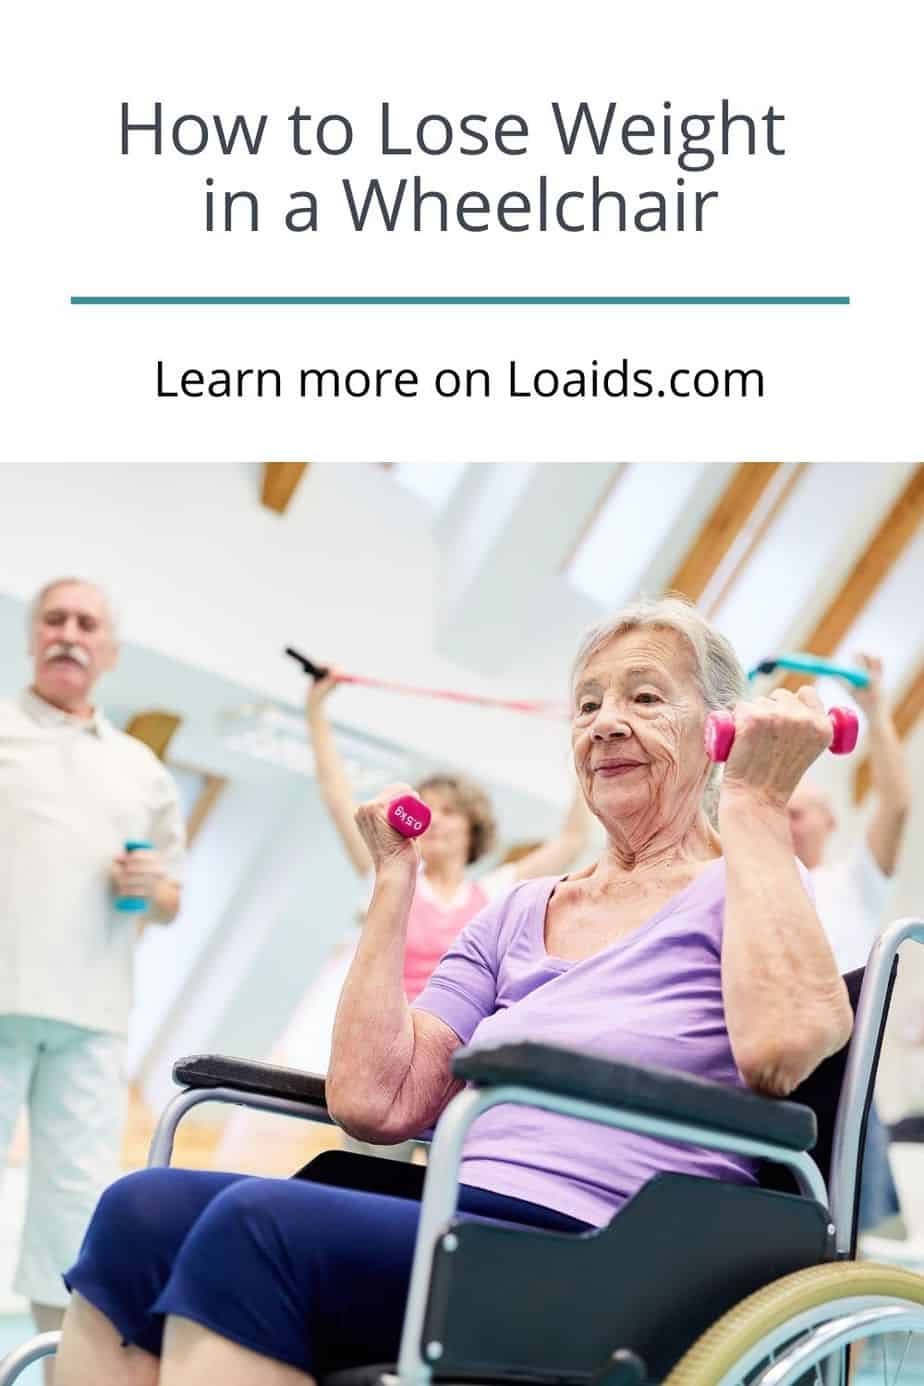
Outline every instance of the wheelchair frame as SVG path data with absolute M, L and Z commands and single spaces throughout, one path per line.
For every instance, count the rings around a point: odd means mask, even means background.
M 443 1349 L 437 1341 L 422 1345 L 433 1256 L 455 1213 L 463 1143 L 469 1127 L 483 1112 L 503 1102 L 526 1105 L 683 1144 L 693 1144 L 774 1162 L 789 1169 L 802 1193 L 828 1209 L 836 1258 L 848 1259 L 853 1255 L 856 1193 L 866 1115 L 880 1047 L 894 963 L 901 945 L 910 940 L 924 945 L 924 919 L 903 918 L 886 927 L 874 945 L 865 973 L 836 1114 L 829 1192 L 819 1168 L 805 1151 L 730 1130 L 718 1130 L 693 1118 L 679 1119 L 668 1111 L 643 1110 L 629 1102 L 604 1102 L 544 1089 L 541 1081 L 483 1082 L 464 1088 L 446 1107 L 433 1134 L 397 1367 L 396 1386 L 429 1386 Z M 203 1101 L 219 1101 L 334 1124 L 325 1106 L 323 1080 L 251 1062 L 217 1059 L 216 1072 L 204 1077 L 202 1086 L 188 1086 L 168 1103 L 154 1131 L 147 1166 L 170 1165 L 177 1126 L 188 1111 Z M 885 1318 L 924 1328 L 907 1302 L 874 1305 L 858 1299 L 849 1313 L 840 1312 L 798 1339 L 776 1363 L 774 1381 L 796 1380 L 789 1374 L 819 1342 L 836 1347 L 862 1324 L 870 1333 Z M 29 1364 L 56 1351 L 60 1333 L 45 1333 L 31 1339 L 0 1362 L 0 1386 L 10 1386 Z M 690 1088 L 692 1108 L 706 1090 L 736 1091 L 677 1074 L 678 1082 Z M 243 1074 L 243 1085 L 219 1081 L 222 1067 L 232 1073 L 236 1066 Z M 197 1061 L 181 1060 L 174 1068 L 178 1077 Z M 266 1091 L 247 1091 L 255 1076 Z M 797 1104 L 782 1102 L 778 1106 L 804 1112 Z

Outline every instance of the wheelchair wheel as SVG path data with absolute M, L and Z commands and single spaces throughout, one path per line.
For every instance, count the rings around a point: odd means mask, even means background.
M 899 1267 L 859 1262 L 832 1262 L 794 1273 L 764 1287 L 731 1309 L 691 1346 L 665 1379 L 662 1386 L 803 1386 L 844 1381 L 843 1361 L 849 1343 L 864 1344 L 850 1373 L 853 1386 L 880 1381 L 905 1386 L 921 1381 L 924 1370 L 924 1276 Z

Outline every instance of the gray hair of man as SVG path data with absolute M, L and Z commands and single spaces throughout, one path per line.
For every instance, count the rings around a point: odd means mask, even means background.
M 27 634 L 30 640 L 41 615 L 47 597 L 59 587 L 74 585 L 88 587 L 94 590 L 102 597 L 108 620 L 110 635 L 115 642 L 118 638 L 117 620 L 112 603 L 106 591 L 96 582 L 82 577 L 70 576 L 62 576 L 45 583 L 32 599 L 27 611 Z
M 572 666 L 571 681 L 572 698 L 579 675 L 592 657 L 615 637 L 644 627 L 674 631 L 687 643 L 694 655 L 696 680 L 707 711 L 728 709 L 745 696 L 747 685 L 745 672 L 729 641 L 705 619 L 685 597 L 674 593 L 658 599 L 643 598 L 623 606 L 606 621 L 589 631 L 579 647 Z M 711 768 L 703 793 L 703 806 L 709 820 L 715 825 L 717 817 L 721 767 L 717 764 Z

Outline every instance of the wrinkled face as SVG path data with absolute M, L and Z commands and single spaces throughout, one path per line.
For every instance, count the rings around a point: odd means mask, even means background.
M 827 796 L 813 785 L 802 783 L 796 788 L 787 805 L 790 830 L 795 854 L 809 870 L 821 865 L 827 838 L 837 825 Z
M 94 587 L 80 583 L 67 583 L 56 587 L 46 594 L 33 629 L 30 651 L 34 661 L 34 685 L 38 693 L 54 704 L 62 706 L 76 705 L 88 698 L 96 681 L 102 673 L 114 666 L 117 653 L 111 630 L 110 617 L 103 594 Z
M 698 811 L 710 765 L 702 744 L 706 709 L 696 680 L 694 655 L 680 635 L 670 629 L 640 628 L 614 637 L 587 662 L 575 681 L 572 729 L 572 745 L 576 770 L 590 807 L 608 830 L 627 834 L 639 843 L 671 826 L 692 823 Z
M 453 795 L 449 789 L 434 785 L 423 787 L 423 797 L 432 813 L 430 828 L 418 839 L 423 863 L 448 862 L 465 865 L 468 860 L 471 830 L 468 816 L 458 808 Z

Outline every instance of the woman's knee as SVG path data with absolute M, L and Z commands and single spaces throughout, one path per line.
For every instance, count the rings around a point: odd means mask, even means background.
M 323 1241 L 329 1217 L 325 1211 L 325 1194 L 332 1192 L 324 1187 L 294 1181 L 258 1178 L 245 1178 L 226 1189 L 213 1200 L 197 1222 L 192 1235 L 200 1250 L 210 1243 L 216 1255 L 232 1256 L 254 1249 L 283 1248 L 290 1240 L 295 1220 L 299 1223 L 304 1251 L 310 1250 L 305 1243 L 306 1222 L 317 1233 L 318 1239 Z
M 88 1228 L 77 1265 L 93 1264 L 95 1274 L 102 1279 L 112 1275 L 119 1277 L 139 1269 L 150 1271 L 152 1262 L 169 1263 L 202 1210 L 234 1176 L 218 1176 L 210 1173 L 167 1168 L 155 1168 L 132 1173 L 115 1180 L 102 1194 Z
M 166 1168 L 159 1168 L 134 1172 L 117 1179 L 105 1189 L 99 1200 L 91 1221 L 88 1235 L 93 1234 L 107 1243 L 117 1244 L 122 1241 L 147 1243 L 152 1232 L 163 1230 L 165 1211 L 172 1206 L 172 1188 L 176 1183 L 176 1176 L 185 1172 Z
M 341 1262 L 360 1259 L 369 1252 L 368 1238 L 359 1234 L 358 1221 L 365 1225 L 356 1207 L 354 1192 L 305 1181 L 247 1178 L 222 1191 L 203 1212 L 179 1251 L 175 1269 L 186 1279 L 212 1276 L 211 1267 L 232 1268 L 243 1284 L 275 1285 L 275 1292 L 300 1301 L 305 1308 L 325 1291 L 324 1281 Z
M 200 1214 L 221 1191 L 241 1176 L 201 1171 L 161 1168 L 126 1175 L 110 1186 L 100 1199 L 76 1262 L 65 1275 L 66 1284 L 89 1301 L 116 1326 L 124 1339 L 156 1355 L 160 1352 L 161 1324 L 150 1316 L 150 1309 L 168 1280 L 179 1251 Z

